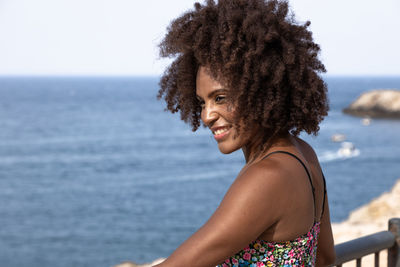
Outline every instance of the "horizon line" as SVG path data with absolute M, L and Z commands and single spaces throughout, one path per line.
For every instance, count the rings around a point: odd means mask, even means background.
M 0 73 L 0 78 L 159 78 L 164 74 L 25 74 L 4 74 Z M 336 74 L 323 73 L 319 75 L 322 77 L 338 77 L 342 78 L 351 77 L 368 77 L 375 78 L 373 77 L 380 78 L 400 78 L 400 74 L 347 74 L 343 73 L 343 74 L 338 73 Z

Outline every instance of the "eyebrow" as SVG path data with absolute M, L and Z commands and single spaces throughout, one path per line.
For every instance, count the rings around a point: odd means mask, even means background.
M 214 95 L 218 94 L 222 92 L 226 93 L 227 90 L 223 88 L 219 88 L 221 89 L 217 89 L 209 93 L 207 97 L 210 98 Z M 203 99 L 198 95 L 196 93 L 196 97 L 199 99 Z

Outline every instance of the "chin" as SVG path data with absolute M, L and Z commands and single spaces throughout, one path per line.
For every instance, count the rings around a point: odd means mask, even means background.
M 218 147 L 221 153 L 225 154 L 229 154 L 239 149 L 240 148 L 225 145 L 223 144 L 219 144 Z

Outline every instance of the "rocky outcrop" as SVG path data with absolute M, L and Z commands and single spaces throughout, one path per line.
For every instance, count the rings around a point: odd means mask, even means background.
M 396 217 L 400 217 L 400 178 L 390 192 L 383 193 L 382 195 L 363 206 L 351 212 L 347 220 L 341 223 L 336 223 L 332 224 L 332 228 L 334 236 L 335 244 L 341 243 L 353 239 L 378 232 L 387 230 L 388 226 L 388 219 Z M 374 266 L 374 260 L 373 255 L 362 258 L 363 266 Z M 380 255 L 380 266 L 387 266 L 387 261 L 386 251 L 382 251 Z M 356 266 L 355 261 L 342 265 L 345 267 L 349 267 Z
M 360 96 L 349 106 L 343 110 L 343 112 L 351 115 L 364 117 L 381 118 L 391 118 L 400 119 L 400 90 L 396 90 L 375 90 L 364 93 Z

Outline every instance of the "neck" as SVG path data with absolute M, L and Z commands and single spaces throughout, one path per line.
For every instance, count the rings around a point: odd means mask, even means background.
M 250 164 L 262 158 L 266 154 L 278 147 L 287 147 L 291 143 L 290 139 L 293 137 L 288 133 L 283 135 L 272 137 L 268 140 L 266 145 L 263 143 L 260 135 L 258 139 L 257 136 L 252 137 L 250 142 L 242 148 L 243 153 L 246 161 L 246 164 Z

